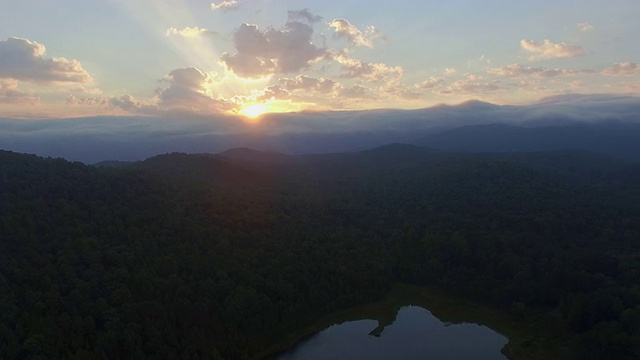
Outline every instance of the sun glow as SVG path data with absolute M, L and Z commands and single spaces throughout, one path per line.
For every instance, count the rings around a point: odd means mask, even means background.
M 240 114 L 250 118 L 256 118 L 260 116 L 268 111 L 265 105 L 263 104 L 255 104 L 244 108 L 238 112 Z

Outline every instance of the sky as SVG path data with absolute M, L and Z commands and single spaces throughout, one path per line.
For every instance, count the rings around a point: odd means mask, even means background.
M 116 116 L 237 116 L 249 120 L 264 113 L 383 109 L 416 109 L 476 99 L 501 105 L 527 105 L 554 96 L 572 94 L 605 94 L 634 97 L 640 93 L 640 56 L 637 37 L 640 32 L 640 0 L 544 0 L 530 1 L 492 0 L 385 0 L 225 0 L 0 0 L 0 117 L 34 119 Z

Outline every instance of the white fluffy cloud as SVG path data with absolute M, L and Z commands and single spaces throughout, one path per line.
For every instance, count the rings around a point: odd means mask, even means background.
M 364 32 L 359 29 L 348 21 L 344 19 L 335 19 L 328 23 L 329 27 L 334 30 L 334 37 L 346 39 L 352 46 L 363 46 L 371 48 L 373 47 L 373 39 L 374 39 L 383 35 L 373 26 L 369 26 Z
M 423 97 L 425 88 L 420 88 L 419 85 L 421 84 L 415 84 L 414 87 L 408 87 L 400 81 L 392 81 L 379 87 L 377 93 L 385 96 L 389 99 L 394 99 L 413 100 L 418 99 Z
M 212 2 L 210 5 L 212 11 L 226 11 L 235 9 L 239 6 L 238 5 L 237 1 L 233 0 L 229 0 L 231 1 L 223 1 L 217 4 Z
M 311 26 L 297 21 L 287 22 L 284 28 L 280 30 L 271 28 L 264 31 L 260 30 L 256 25 L 242 24 L 233 37 L 237 52 L 233 55 L 226 53 L 222 55 L 221 60 L 227 67 L 237 75 L 246 78 L 258 78 L 278 73 L 287 73 L 296 72 L 308 67 L 314 62 L 319 60 L 326 56 L 326 49 L 317 47 L 310 41 L 314 31 Z
M 157 95 L 158 105 L 163 109 L 188 111 L 199 113 L 207 113 L 222 112 L 231 108 L 231 104 L 225 100 L 213 98 L 208 92 L 207 85 L 212 83 L 213 80 L 210 74 L 204 73 L 194 67 L 189 67 L 172 70 L 163 80 L 169 84 L 169 87 L 165 89 L 157 89 Z M 131 99 L 123 99 L 125 102 Z
M 21 92 L 17 90 L 18 81 L 11 79 L 0 79 L 0 103 L 21 104 L 35 105 L 40 103 L 39 97 Z
M 66 101 L 65 100 L 66 105 L 77 106 L 107 106 L 110 102 L 110 98 L 106 97 L 78 97 L 72 94 L 67 96 Z
M 216 34 L 216 32 L 208 29 L 196 27 L 187 27 L 180 29 L 174 27 L 170 27 L 165 34 L 167 36 L 179 36 L 187 38 L 193 38 L 205 36 L 210 36 Z
M 131 95 L 127 94 L 117 98 L 113 97 L 109 99 L 109 105 L 128 111 L 133 112 L 147 108 L 149 105 L 142 101 L 137 99 Z
M 616 63 L 613 65 L 604 69 L 602 72 L 603 75 L 610 76 L 630 76 L 640 74 L 640 67 L 638 64 L 631 62 L 623 62 L 619 63 Z
M 342 55 L 338 55 L 333 58 L 342 65 L 342 69 L 341 76 L 345 78 L 353 78 L 372 81 L 397 81 L 404 75 L 404 69 L 399 66 L 394 67 L 381 63 L 368 63 Z
M 26 39 L 11 37 L 4 41 L 0 41 L 0 78 L 4 78 L 41 83 L 51 83 L 55 82 L 74 83 L 88 83 L 92 82 L 92 78 L 76 59 L 71 60 L 61 57 L 45 57 L 46 48 L 42 44 Z
M 493 74 L 505 77 L 524 77 L 529 76 L 539 78 L 548 78 L 560 76 L 573 76 L 578 74 L 577 71 L 565 69 L 549 69 L 542 67 L 533 67 L 521 65 L 516 63 L 501 67 L 488 69 L 487 72 Z
M 267 87 L 264 91 L 263 95 L 258 98 L 260 101 L 277 100 L 290 100 L 292 96 L 290 92 L 278 85 L 274 85 Z
M 156 104 L 138 99 L 129 94 L 124 95 L 117 97 L 95 96 L 85 97 L 78 97 L 72 94 L 69 94 L 66 99 L 65 104 L 69 106 L 82 107 L 95 107 L 112 110 L 123 110 L 128 113 L 137 114 L 143 113 L 146 114 L 158 114 L 158 108 Z
M 303 75 L 299 75 L 294 78 L 284 78 L 280 79 L 280 82 L 287 90 L 294 91 L 298 90 L 308 92 L 331 93 L 341 88 L 341 84 L 333 80 L 325 78 L 316 78 Z
M 495 92 L 501 90 L 501 88 L 497 82 L 485 82 L 469 79 L 452 82 L 446 89 L 439 92 L 439 94 L 444 95 L 457 95 L 462 94 L 467 95 L 480 96 L 484 94 L 489 93 Z
M 582 23 L 578 23 L 577 27 L 579 31 L 584 32 L 590 32 L 594 30 L 594 27 L 590 24 L 586 22 L 580 22 Z
M 443 78 L 435 77 L 430 77 L 430 78 L 420 83 L 416 84 L 415 85 L 416 88 L 422 90 L 426 90 L 435 88 L 440 86 L 444 84 L 445 80 Z
M 532 40 L 522 39 L 520 42 L 521 48 L 526 51 L 532 53 L 530 60 L 540 60 L 558 58 L 570 58 L 584 55 L 584 51 L 580 46 L 568 45 L 562 42 L 555 43 L 545 39 L 542 44 Z

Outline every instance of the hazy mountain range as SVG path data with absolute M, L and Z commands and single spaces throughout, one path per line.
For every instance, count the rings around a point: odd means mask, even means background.
M 560 149 L 579 149 L 600 152 L 629 159 L 640 159 L 640 103 L 639 97 L 606 95 L 565 95 L 544 99 L 535 104 L 519 106 L 501 106 L 478 101 L 470 101 L 457 105 L 442 105 L 416 110 L 385 110 L 268 114 L 253 122 L 232 116 L 179 118 L 165 117 L 95 117 L 64 119 L 0 119 L 0 149 L 10 150 L 91 163 L 109 160 L 132 161 L 167 152 L 214 153 L 237 147 L 246 147 L 260 150 L 295 154 L 344 152 L 361 150 L 391 143 L 405 143 L 452 151 L 492 152 L 533 151 Z

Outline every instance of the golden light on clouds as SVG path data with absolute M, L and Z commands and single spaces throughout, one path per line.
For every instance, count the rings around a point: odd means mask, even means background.
M 270 113 L 282 113 L 295 112 L 312 109 L 309 107 L 313 104 L 309 104 L 302 102 L 296 102 L 289 100 L 278 100 L 273 99 L 263 102 L 250 101 L 245 103 L 238 104 L 236 110 L 233 110 L 234 113 L 242 116 L 247 119 L 254 120 L 259 119 L 262 115 Z
M 72 22 L 88 18 L 97 25 L 107 25 L 117 18 L 117 29 L 90 27 L 82 37 L 91 41 L 65 41 L 69 38 L 76 39 L 72 26 L 60 28 L 47 21 L 56 21 L 43 11 L 41 21 L 30 24 L 40 30 L 26 33 L 16 16 L 32 17 L 37 15 L 27 7 L 15 9 L 15 16 L 0 13 L 0 21 L 13 37 L 0 39 L 0 114 L 21 117 L 59 117 L 101 115 L 162 115 L 167 112 L 238 115 L 246 119 L 258 118 L 265 113 L 361 110 L 386 108 L 417 109 L 441 103 L 453 104 L 473 99 L 501 104 L 522 104 L 563 93 L 594 93 L 639 94 L 640 59 L 628 50 L 640 26 L 625 16 L 637 5 L 616 8 L 621 33 L 611 33 L 614 29 L 599 25 L 611 19 L 599 19 L 601 8 L 580 4 L 582 16 L 569 23 L 560 21 L 543 34 L 524 28 L 507 37 L 499 30 L 489 26 L 481 37 L 476 30 L 452 32 L 466 37 L 443 43 L 441 37 L 414 30 L 426 21 L 414 14 L 448 14 L 456 19 L 459 14 L 432 2 L 412 2 L 412 7 L 393 9 L 406 18 L 406 26 L 389 26 L 388 9 L 375 3 L 364 17 L 355 6 L 352 11 L 338 12 L 330 2 L 302 0 L 291 2 L 212 0 L 203 2 L 166 0 L 110 0 L 79 8 L 71 2 L 60 2 Z M 485 24 L 497 21 L 496 12 L 483 12 Z M 619 40 L 606 45 L 599 40 L 619 36 Z M 446 47 L 461 43 L 468 44 L 464 49 Z M 523 11 L 515 11 L 513 19 L 523 15 Z M 496 43 L 496 47 L 486 48 L 485 43 Z M 484 10 L 484 5 L 466 4 Z M 527 23 L 521 19 L 512 23 Z M 40 113 L 34 115 L 34 105 Z

